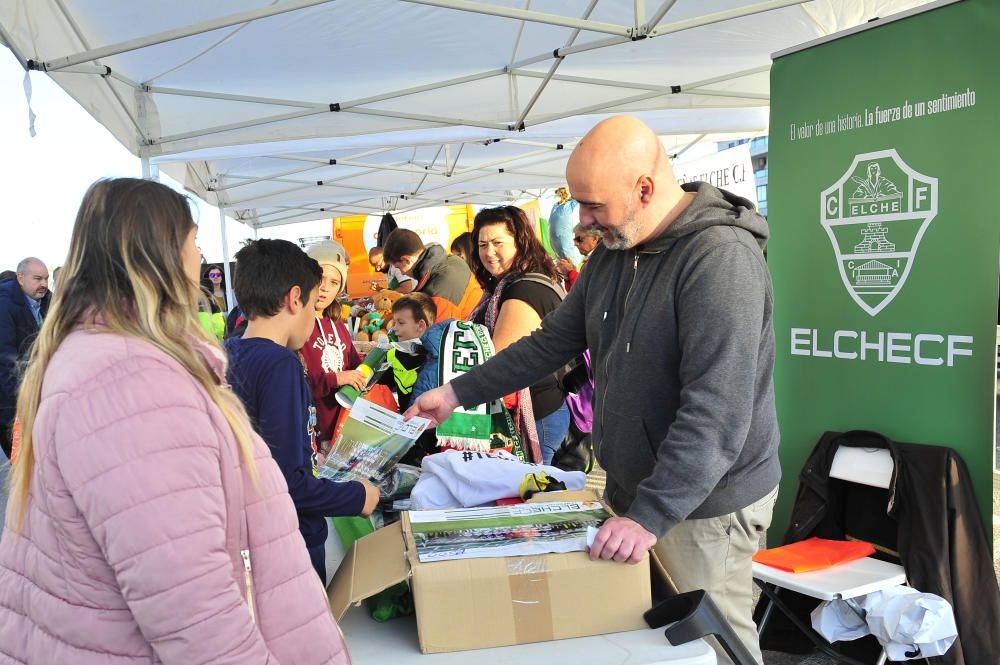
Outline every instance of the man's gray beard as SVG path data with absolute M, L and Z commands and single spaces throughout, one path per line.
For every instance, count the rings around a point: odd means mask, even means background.
M 605 228 L 606 233 L 612 236 L 612 240 L 602 237 L 602 241 L 606 248 L 612 250 L 626 250 L 631 248 L 638 244 L 635 238 L 638 232 L 637 224 L 635 218 L 634 210 L 626 209 L 622 225 L 618 228 Z
M 601 239 L 606 248 L 610 250 L 625 250 L 629 248 L 630 244 L 628 238 L 623 235 L 618 229 L 608 229 L 607 233 L 613 236 L 613 239 L 609 241 L 606 237 Z

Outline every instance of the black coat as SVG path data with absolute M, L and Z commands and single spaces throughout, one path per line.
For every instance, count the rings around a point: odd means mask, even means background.
M 22 290 L 16 279 L 8 279 L 0 283 L 0 427 L 9 426 L 13 423 L 16 405 L 16 395 L 19 378 L 18 362 L 25 359 L 38 332 L 38 326 L 29 308 Z M 52 294 L 48 291 L 41 302 L 41 315 L 46 315 Z
M 885 515 L 873 509 L 868 516 L 862 515 L 860 527 L 849 527 L 857 536 L 859 528 L 878 542 L 894 544 L 910 585 L 920 591 L 940 595 L 952 604 L 960 637 L 946 655 L 928 660 L 941 665 L 980 665 L 1000 662 L 1000 593 L 991 563 L 991 552 L 965 462 L 956 451 L 948 447 L 893 442 L 874 432 L 825 432 L 800 473 L 800 485 L 785 542 L 796 542 L 812 536 L 844 539 L 846 514 L 857 516 L 861 509 L 843 504 L 844 493 L 837 488 L 841 483 L 829 479 L 829 471 L 838 446 L 888 448 L 895 463 Z M 881 541 L 876 532 L 895 527 L 895 533 L 884 533 Z
M 387 212 L 382 217 L 377 235 L 376 242 L 376 247 L 383 247 L 389 235 L 398 228 L 397 223 L 392 214 Z

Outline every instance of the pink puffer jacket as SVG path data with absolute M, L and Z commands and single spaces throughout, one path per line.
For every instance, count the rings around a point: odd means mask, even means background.
M 238 447 L 225 418 L 198 383 L 174 360 L 148 343 L 112 334 L 78 330 L 65 339 L 47 369 L 34 436 L 36 461 L 22 534 L 14 533 L 18 503 L 12 499 L 0 548 L 0 663 L 133 665 L 150 663 L 319 665 L 351 662 L 297 527 L 296 515 L 284 480 L 263 441 L 254 437 L 259 484 L 257 488 L 241 466 Z M 256 624 L 246 600 L 246 573 L 241 552 L 248 540 Z M 206 346 L 206 359 L 222 377 L 222 359 Z

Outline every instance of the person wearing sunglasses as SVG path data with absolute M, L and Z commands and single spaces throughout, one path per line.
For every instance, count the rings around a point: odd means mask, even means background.
M 568 292 L 576 281 L 591 252 L 601 243 L 602 231 L 598 226 L 588 226 L 578 223 L 574 228 L 573 243 L 584 258 L 579 268 L 568 258 L 561 258 L 556 262 L 557 268 L 564 280 Z
M 224 280 L 224 274 L 222 268 L 217 265 L 210 265 L 204 273 L 203 278 L 206 289 L 209 293 L 214 301 L 220 312 L 224 313 L 228 311 L 226 299 Z

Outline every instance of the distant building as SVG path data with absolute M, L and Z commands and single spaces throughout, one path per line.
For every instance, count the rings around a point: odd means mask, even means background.
M 768 175 L 768 136 L 763 136 L 752 139 L 743 139 L 716 144 L 719 151 L 729 149 L 744 143 L 750 143 L 750 152 L 754 173 L 759 213 L 766 217 L 768 213 L 767 193 Z

